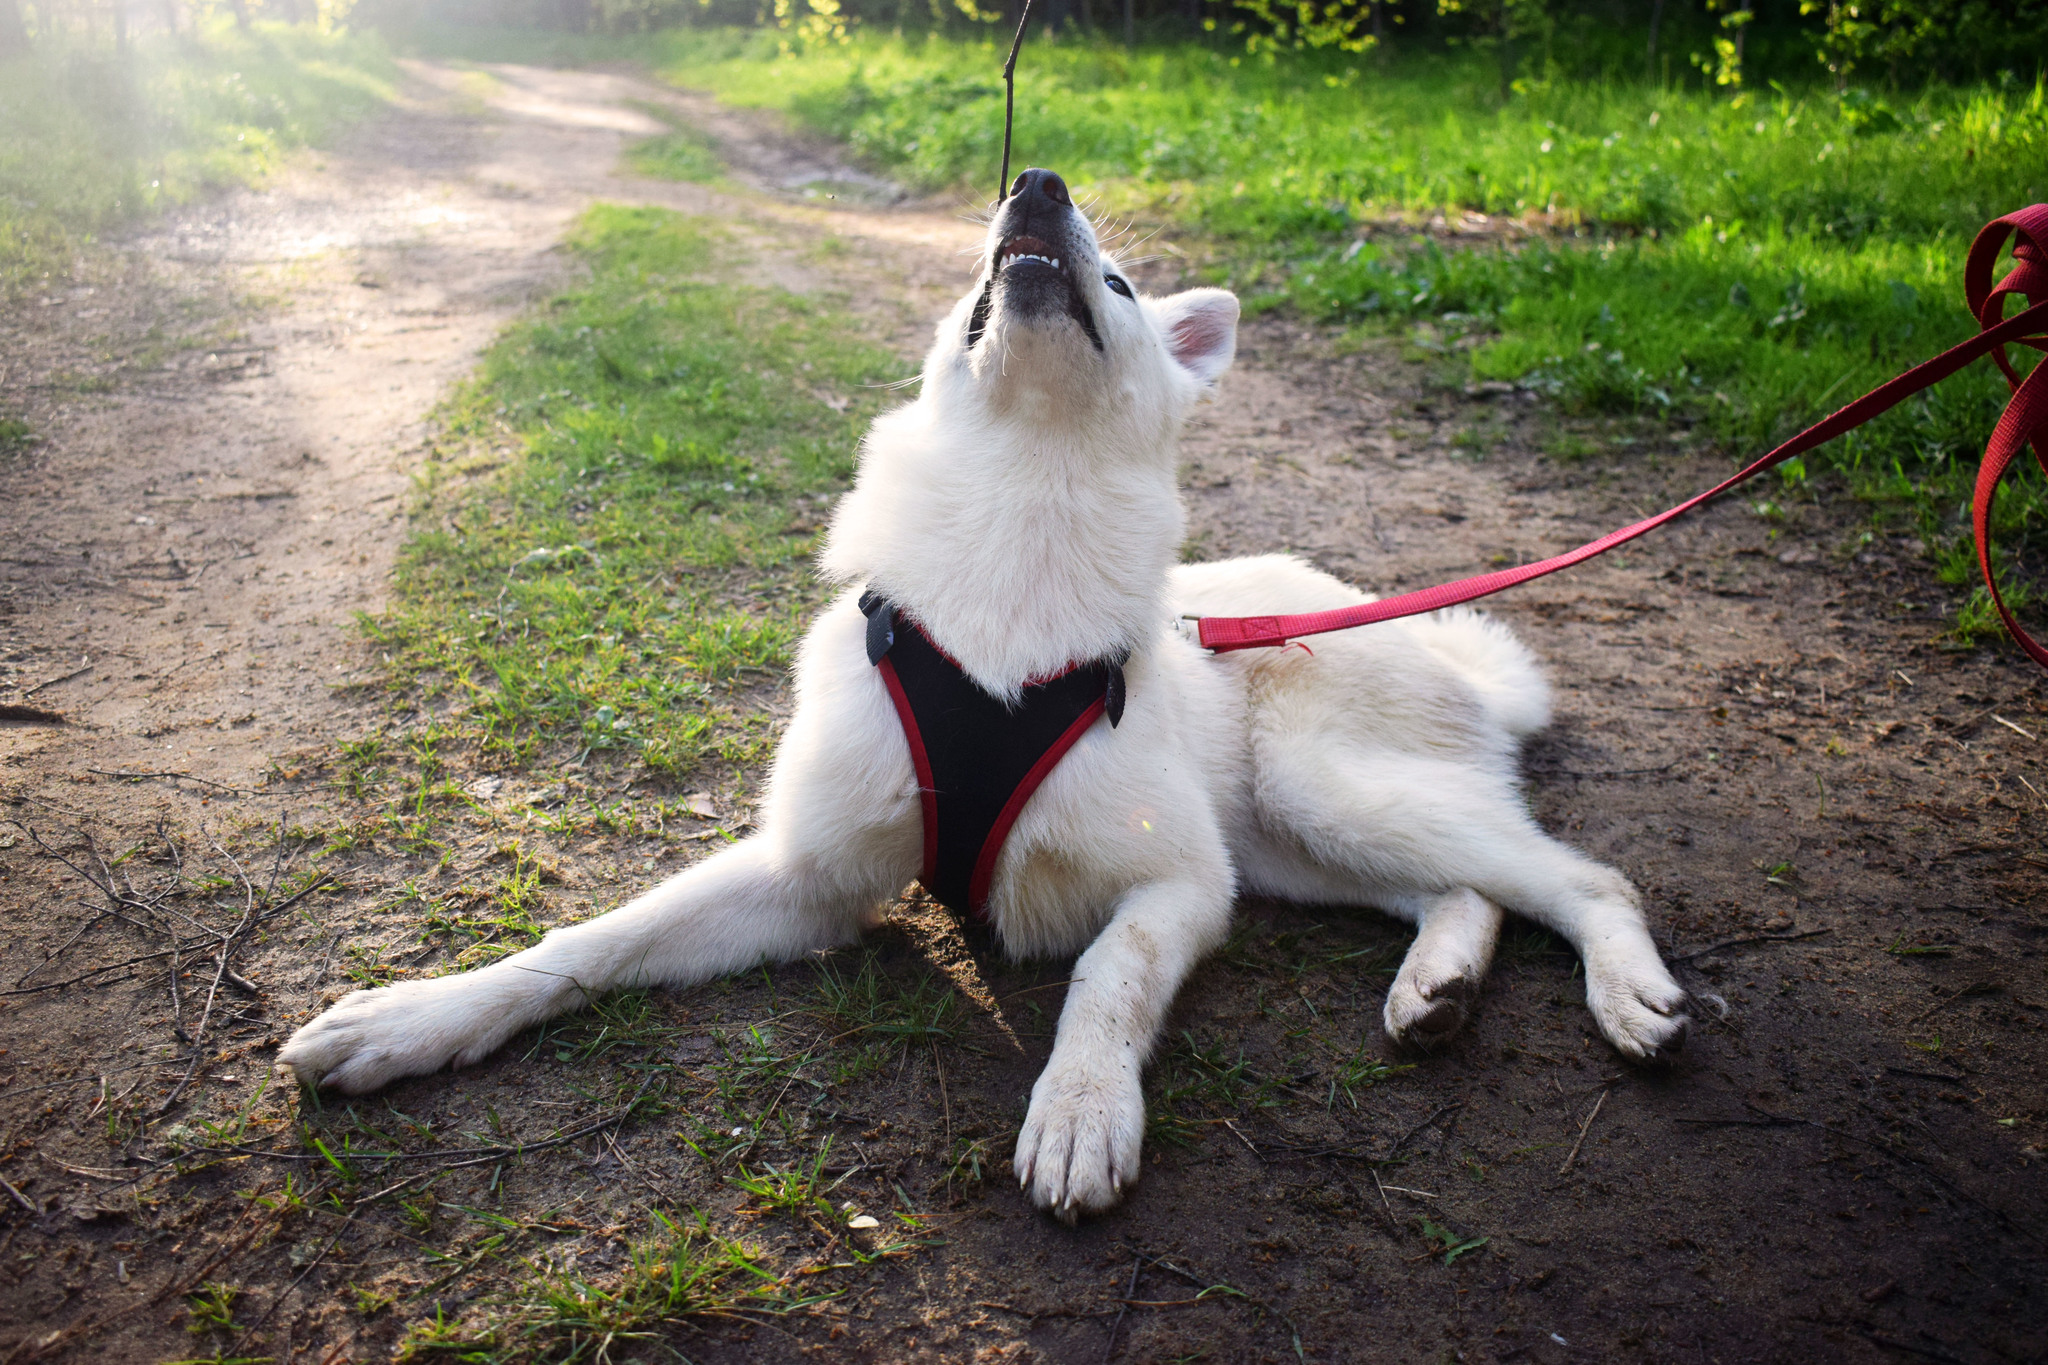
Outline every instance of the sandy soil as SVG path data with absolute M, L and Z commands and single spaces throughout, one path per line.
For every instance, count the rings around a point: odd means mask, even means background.
M 1556 670 L 1560 721 L 1530 752 L 1532 796 L 1546 823 L 1634 876 L 1704 1021 L 1685 1059 L 1658 1073 L 1624 1068 L 1592 1033 L 1569 954 L 1538 934 L 1511 940 L 1467 1034 L 1349 1100 L 1328 1085 L 1357 1048 L 1383 1053 L 1377 1004 L 1404 935 L 1378 918 L 1249 903 L 1240 935 L 1185 993 L 1162 1080 L 1191 1074 L 1190 1047 L 1241 1060 L 1266 1087 L 1259 1107 L 1200 1109 L 1180 1144 L 1157 1141 L 1131 1204 L 1075 1232 L 1032 1214 L 1006 1178 L 1007 1146 L 1048 1041 L 1064 964 L 1010 965 L 914 900 L 875 939 L 885 972 L 943 971 L 974 1001 L 959 1040 L 803 1111 L 860 1156 L 846 1189 L 927 1213 L 933 1244 L 864 1271 L 849 1295 L 809 1316 L 674 1329 L 692 1360 L 943 1360 L 2028 1360 L 2048 1352 L 2043 1162 L 2048 688 L 2012 654 L 1943 642 L 1944 597 L 1909 544 L 1869 538 L 1861 509 L 1821 498 L 1773 523 L 1735 500 L 1645 545 L 1497 604 Z M 482 1252 L 456 1277 L 425 1268 L 419 1243 L 451 1246 L 378 1204 L 317 1228 L 245 1198 L 282 1178 L 259 1160 L 185 1177 L 147 1167 L 167 1126 L 222 1121 L 248 1100 L 287 1029 L 339 990 L 351 950 L 400 941 L 383 906 L 417 867 L 394 854 L 339 859 L 343 885 L 250 939 L 197 1073 L 178 1062 L 209 974 L 193 969 L 174 1010 L 160 962 L 49 990 L 47 984 L 148 950 L 47 846 L 97 873 L 84 834 L 110 855 L 162 835 L 223 882 L 231 922 L 239 872 L 211 843 L 340 809 L 325 763 L 379 714 L 348 682 L 367 656 L 348 619 L 379 604 L 433 404 L 502 324 L 565 277 L 560 233 L 595 198 L 728 216 L 775 283 L 844 295 L 908 357 L 962 284 L 973 230 L 945 206 L 907 205 L 821 148 L 624 74 L 420 66 L 408 104 L 265 188 L 191 210 L 127 245 L 119 263 L 0 319 L 0 399 L 22 406 L 45 441 L 8 459 L 8 542 L 0 558 L 0 702 L 63 718 L 0 727 L 0 897 L 9 919 L 0 1002 L 0 1358 L 160 1359 L 223 1349 L 320 1362 L 385 1358 L 409 1322 L 490 1301 L 512 1271 Z M 1272 316 L 1247 326 L 1240 365 L 1187 444 L 1187 487 L 1203 557 L 1288 548 L 1370 588 L 1395 589 L 1554 551 L 1693 490 L 1722 466 L 1652 433 L 1579 463 L 1540 454 L 1558 419 L 1518 395 L 1467 396 L 1431 382 L 1431 358 L 1388 341 L 1355 348 Z M 627 1122 L 521 1160 L 448 1174 L 438 1199 L 516 1214 L 529 1252 L 613 1269 L 650 1196 L 738 1218 L 736 1192 L 675 1137 L 675 1117 Z M 401 1084 L 379 1104 L 435 1134 L 558 1131 L 589 1075 L 522 1041 L 474 1072 Z M 636 836 L 557 847 L 553 917 L 614 903 L 704 845 Z M 722 189 L 650 183 L 614 171 L 624 141 L 660 129 L 633 101 L 657 103 L 713 133 L 742 183 Z M 656 1000 L 663 1018 L 694 1033 L 779 1018 L 816 978 L 801 966 Z M 244 1288 L 243 1334 L 188 1336 L 184 1295 L 216 1278 Z M 147 902 L 162 843 L 123 868 Z M 366 1314 L 350 1286 L 392 1291 L 399 1306 Z M 828 231 L 851 248 L 835 265 L 803 248 Z M 150 1134 L 114 1127 L 146 1099 Z

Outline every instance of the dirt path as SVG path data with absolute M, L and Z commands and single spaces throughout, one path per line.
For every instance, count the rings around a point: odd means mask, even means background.
M 933 1214 L 934 1244 L 885 1264 L 827 1313 L 691 1337 L 692 1359 L 1160 1360 L 2029 1359 L 2045 1352 L 2043 1130 L 2048 691 L 2009 656 L 1942 645 L 1943 596 L 1906 545 L 1865 540 L 1861 508 L 1808 501 L 1770 522 L 1736 501 L 1644 547 L 1499 603 L 1557 673 L 1560 723 L 1531 753 L 1532 788 L 1545 823 L 1635 876 L 1706 1020 L 1687 1058 L 1665 1074 L 1626 1070 L 1593 1037 L 1569 955 L 1538 935 L 1512 940 L 1468 1034 L 1405 1072 L 1376 1073 L 1378 999 L 1403 936 L 1382 920 L 1264 904 L 1186 995 L 1158 1081 L 1187 1121 L 1152 1144 L 1149 1176 L 1126 1209 L 1074 1233 L 1030 1213 L 1006 1180 L 1007 1144 L 1057 1011 L 1060 964 L 1011 968 L 913 903 L 877 941 L 884 968 L 936 963 L 988 1003 L 945 1054 L 907 1054 L 846 1108 L 805 1110 L 860 1156 L 858 1187 Z M 340 799 L 299 779 L 377 715 L 344 684 L 366 657 L 347 620 L 381 601 L 429 411 L 497 329 L 565 276 L 560 233 L 595 198 L 724 215 L 756 240 L 764 279 L 843 294 L 908 357 L 963 284 L 971 227 L 714 105 L 615 74 L 416 66 L 412 102 L 266 189 L 197 209 L 132 245 L 159 264 L 42 301 L 0 324 L 0 397 L 23 403 L 45 442 L 10 460 L 10 537 L 0 565 L 0 702 L 60 712 L 68 723 L 0 728 L 0 775 L 12 813 L 92 870 L 74 827 L 123 849 L 159 826 L 204 857 L 205 829 L 253 829 Z M 31 1342 L 68 1329 L 121 1360 L 192 1354 L 183 1297 L 209 1278 L 242 1285 L 279 1360 L 382 1359 L 408 1324 L 496 1292 L 419 1271 L 421 1228 L 360 1210 L 340 1232 L 258 1231 L 258 1167 L 139 1188 L 112 1120 L 130 1067 L 173 1053 L 163 981 L 130 974 L 115 988 L 5 998 L 0 1300 Z M 1187 485 L 1203 557 L 1290 548 L 1365 586 L 1393 589 L 1552 551 L 1700 485 L 1719 461 L 1677 453 L 1657 434 L 1575 464 L 1539 454 L 1557 420 L 1519 397 L 1464 397 L 1392 342 L 1341 355 L 1330 338 L 1270 316 L 1247 327 L 1240 366 L 1189 442 Z M 444 1204 L 526 1210 L 557 1252 L 606 1274 L 649 1186 L 730 1214 L 736 1196 L 676 1140 L 672 1117 L 437 1185 Z M 345 985 L 334 963 L 384 928 L 396 863 L 248 955 L 263 1003 L 234 1002 L 228 1050 L 177 1109 L 177 1069 L 140 1075 L 181 1123 L 231 1115 L 291 1022 Z M 465 1074 L 406 1083 L 381 1103 L 436 1134 L 536 1128 L 590 1102 L 573 1068 L 530 1060 L 538 1043 Z M 8 989 L 81 926 L 79 882 L 10 826 L 0 843 Z M 722 190 L 619 176 L 620 146 L 661 127 L 631 101 L 657 103 L 716 137 L 742 187 Z M 663 1000 L 678 1029 L 776 1019 L 813 978 L 804 967 Z M 559 892 L 610 904 L 673 844 L 640 836 L 562 845 Z M 844 264 L 821 266 L 802 246 L 827 231 L 851 246 Z M 351 1285 L 400 1304 L 362 1312 Z M 139 784 L 94 773 L 185 773 Z

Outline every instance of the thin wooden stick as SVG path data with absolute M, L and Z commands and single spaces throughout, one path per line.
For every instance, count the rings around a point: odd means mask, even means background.
M 1006 199 L 1009 191 L 1009 168 L 1011 152 L 1011 138 L 1014 108 L 1014 70 L 1032 11 L 1033 0 L 1024 0 L 1020 21 L 1009 53 L 1003 68 L 1003 77 L 1005 84 L 1005 117 L 1000 177 L 997 201 L 999 205 Z
M 1559 1171 L 1560 1176 L 1568 1174 L 1592 1125 L 1604 1105 L 1605 1100 L 1611 1091 L 1604 1087 L 1596 1105 L 1583 1124 L 1577 1139 Z

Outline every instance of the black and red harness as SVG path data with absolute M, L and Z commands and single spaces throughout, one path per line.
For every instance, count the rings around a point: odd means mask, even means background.
M 868 591 L 858 604 L 867 619 L 866 646 L 869 662 L 880 670 L 901 722 L 915 768 L 923 812 L 923 862 L 919 880 L 928 893 L 954 911 L 981 917 L 1000 849 L 1033 793 L 1086 731 L 1104 714 L 1115 727 L 1124 712 L 1124 655 L 1071 665 L 1056 675 L 1028 682 L 1019 701 L 1011 704 L 982 690 L 915 620 L 878 595 Z

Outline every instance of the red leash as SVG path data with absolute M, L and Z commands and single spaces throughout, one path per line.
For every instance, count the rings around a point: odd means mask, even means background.
M 2030 441 L 2045 474 L 2048 468 L 2048 361 L 2043 361 L 2022 381 L 2003 350 L 2016 342 L 2048 353 L 2048 203 L 2025 209 L 1989 223 L 1976 238 L 1965 263 L 1966 302 L 1983 329 L 1979 335 L 1893 379 L 1813 425 L 1721 483 L 1660 514 L 1620 529 L 1562 555 L 1347 608 L 1295 615 L 1199 618 L 1200 644 L 1216 652 L 1285 645 L 1293 638 L 1377 623 L 1470 602 L 1584 562 L 1654 530 L 1774 466 L 1850 431 L 1987 354 L 1994 356 L 2014 392 L 1988 443 L 1974 491 L 1973 514 L 1978 560 L 1994 602 L 2011 635 L 2034 660 L 2048 669 L 2048 649 L 2022 631 L 2003 601 L 1990 564 L 1991 513 L 2001 476 Z M 2007 236 L 2014 236 L 2015 268 L 1993 288 L 1991 272 Z M 2031 306 L 2008 320 L 2001 320 L 2007 295 L 2022 295 Z

